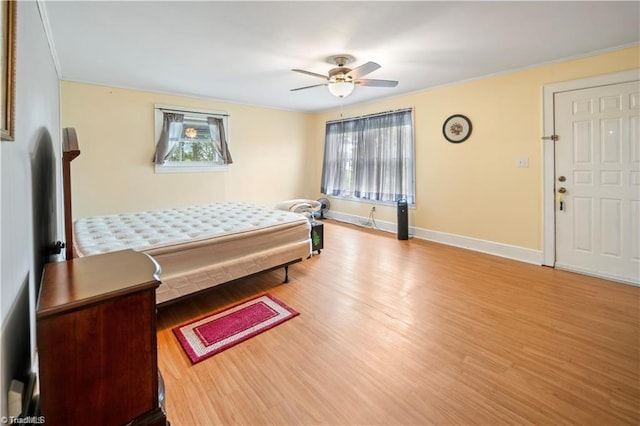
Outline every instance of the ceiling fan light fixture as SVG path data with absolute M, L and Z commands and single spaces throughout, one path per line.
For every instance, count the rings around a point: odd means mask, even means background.
M 343 98 L 349 96 L 353 91 L 355 86 L 353 82 L 349 81 L 338 81 L 334 82 L 330 82 L 328 85 L 328 88 L 331 94 L 339 98 Z
M 185 136 L 187 136 L 189 138 L 195 138 L 197 135 L 197 130 L 194 128 L 188 128 L 186 129 L 185 130 Z
M 327 62 L 337 65 L 329 71 L 327 76 L 313 72 L 300 69 L 291 69 L 293 71 L 323 79 L 325 83 L 291 89 L 291 91 L 295 91 L 312 88 L 320 86 L 327 86 L 331 94 L 336 97 L 341 98 L 350 96 L 353 92 L 356 84 L 363 86 L 378 87 L 396 87 L 399 82 L 391 80 L 371 79 L 362 79 L 360 78 L 380 68 L 379 64 L 370 61 L 353 69 L 344 66 L 356 59 L 350 55 L 340 55 L 327 58 Z

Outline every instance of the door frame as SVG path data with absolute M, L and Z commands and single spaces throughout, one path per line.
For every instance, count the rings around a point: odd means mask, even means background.
M 543 192 L 542 196 L 543 206 L 543 265 L 554 267 L 556 254 L 555 215 L 555 141 L 543 139 Z M 632 70 L 569 81 L 550 84 L 543 86 L 543 136 L 547 137 L 555 134 L 555 122 L 554 97 L 556 93 L 590 88 L 621 83 L 625 83 L 640 80 L 640 67 Z

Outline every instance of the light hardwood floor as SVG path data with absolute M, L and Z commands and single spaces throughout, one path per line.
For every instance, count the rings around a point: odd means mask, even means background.
M 291 283 L 282 285 L 283 271 L 277 271 L 219 287 L 207 293 L 158 310 L 159 366 L 166 382 L 167 410 L 172 426 L 226 424 L 302 424 L 361 425 L 436 424 L 440 425 L 555 424 L 619 425 L 640 423 L 640 288 L 528 264 L 415 239 L 399 242 L 394 234 L 368 230 L 327 220 L 325 224 L 325 248 L 322 253 L 290 268 Z M 170 329 L 183 322 L 268 291 L 298 311 L 301 315 L 196 365 L 192 366 Z

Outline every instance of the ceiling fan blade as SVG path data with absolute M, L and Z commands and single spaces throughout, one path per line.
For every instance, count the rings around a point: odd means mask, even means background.
M 291 89 L 289 90 L 291 91 L 295 91 L 312 88 L 322 86 L 327 86 L 327 84 L 317 84 L 315 85 L 314 85 L 302 87 Z
M 354 82 L 354 83 L 362 86 L 385 87 L 395 87 L 398 85 L 398 81 L 387 80 L 371 79 L 362 79 Z
M 325 75 L 320 74 L 304 70 L 298 69 L 292 69 L 292 71 L 301 73 L 317 77 L 327 80 L 328 80 L 328 77 Z
M 374 62 L 368 62 L 356 68 L 351 70 L 347 75 L 348 76 L 355 80 L 380 68 L 381 66 Z

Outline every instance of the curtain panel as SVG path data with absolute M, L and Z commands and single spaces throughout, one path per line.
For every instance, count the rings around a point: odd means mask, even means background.
M 207 122 L 209 126 L 211 138 L 215 149 L 219 157 L 223 159 L 224 164 L 232 164 L 233 162 L 228 146 L 225 134 L 223 119 L 219 117 L 207 117 Z
M 391 203 L 404 199 L 410 204 L 415 204 L 414 165 L 414 148 L 412 118 L 412 110 L 405 110 L 334 122 L 328 122 L 326 126 L 325 147 L 321 186 L 321 192 L 328 195 Z
M 163 125 L 161 134 L 157 144 L 153 160 L 153 164 L 161 165 L 165 163 L 171 156 L 177 145 L 182 134 L 183 128 L 184 114 L 177 113 L 163 112 Z

